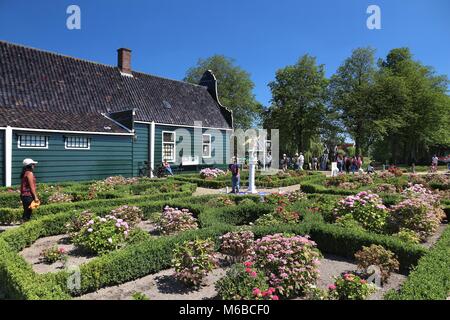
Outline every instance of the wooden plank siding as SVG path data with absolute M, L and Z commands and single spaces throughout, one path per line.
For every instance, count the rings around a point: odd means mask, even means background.
M 0 130 L 0 186 L 4 186 L 5 184 L 5 141 L 4 143 L 5 132 L 4 130 Z
M 198 155 L 202 161 L 202 166 L 225 168 L 227 159 L 226 158 L 227 150 L 229 143 L 228 137 L 230 131 L 222 130 L 195 129 L 190 127 L 181 127 L 161 125 L 155 125 L 155 150 L 154 155 L 155 167 L 157 167 L 163 162 L 162 153 L 162 131 L 176 131 L 176 155 L 179 162 L 183 156 L 191 156 Z M 203 159 L 202 154 L 202 133 L 211 134 L 211 159 Z
M 144 166 L 144 162 L 149 160 L 148 156 L 149 148 L 149 143 L 150 125 L 146 124 L 135 123 L 134 127 L 136 135 L 133 144 L 133 176 L 139 176 L 139 169 Z
M 133 137 L 126 136 L 87 135 L 90 139 L 90 150 L 66 150 L 64 142 L 64 134 L 48 133 L 42 132 L 23 132 L 16 131 L 13 133 L 12 170 L 12 184 L 15 185 L 21 183 L 19 178 L 22 167 L 22 162 L 24 158 L 31 158 L 39 163 L 35 172 L 37 177 L 40 182 L 76 181 L 96 179 L 102 179 L 110 176 L 119 175 L 129 177 L 133 175 Z M 40 134 L 49 136 L 48 149 L 26 149 L 18 148 L 18 134 Z

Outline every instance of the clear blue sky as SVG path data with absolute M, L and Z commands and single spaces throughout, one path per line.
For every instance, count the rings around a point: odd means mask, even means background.
M 126 1 L 110 0 L 0 0 L 0 39 L 107 64 L 116 65 L 116 48 L 127 47 L 133 50 L 132 66 L 136 70 L 175 79 L 182 79 L 187 69 L 196 64 L 197 60 L 218 53 L 234 58 L 239 65 L 250 73 L 255 85 L 254 93 L 259 101 L 267 105 L 271 97 L 267 85 L 273 78 L 276 70 L 286 65 L 295 63 L 298 57 L 306 53 L 316 56 L 319 62 L 326 65 L 327 75 L 331 75 L 354 48 L 369 45 L 377 49 L 377 55 L 382 58 L 392 48 L 404 46 L 410 47 L 416 59 L 434 67 L 438 73 L 450 75 L 450 0 L 336 0 L 332 1 L 318 0 L 311 1 L 293 0 L 130 0 Z M 70 31 L 66 28 L 66 9 L 71 3 L 81 6 L 82 29 Z M 380 5 L 382 15 L 382 30 L 369 30 L 366 26 L 366 9 L 371 4 Z

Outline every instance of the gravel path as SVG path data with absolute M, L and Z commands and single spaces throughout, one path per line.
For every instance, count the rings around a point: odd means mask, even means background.
M 269 193 L 288 192 L 296 191 L 300 189 L 300 185 L 298 183 L 297 185 L 287 186 L 288 187 L 274 188 L 257 188 L 257 192 Z M 213 195 L 218 194 L 224 194 L 226 193 L 226 189 L 211 189 L 198 187 L 196 191 L 194 192 L 193 196 Z M 241 188 L 241 192 L 247 192 L 247 187 L 243 187 L 245 188 Z M 231 188 L 228 190 L 231 191 Z

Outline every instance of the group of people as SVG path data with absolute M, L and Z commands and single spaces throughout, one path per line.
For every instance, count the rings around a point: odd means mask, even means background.
M 340 172 L 353 173 L 358 172 L 362 169 L 363 161 L 363 157 L 359 155 L 351 157 L 350 156 L 346 156 L 342 154 L 338 154 L 336 157 L 337 167 L 339 171 Z
M 305 168 L 305 158 L 304 154 L 302 152 L 298 153 L 297 153 L 292 157 L 287 156 L 287 154 L 283 154 L 283 156 L 280 161 L 280 167 L 283 171 L 287 171 L 289 169 L 298 170 L 303 171 Z M 311 158 L 311 162 L 307 163 L 306 169 L 310 170 L 314 170 L 316 171 L 320 169 L 320 160 L 318 157 L 314 156 Z M 322 169 L 326 171 L 326 168 Z

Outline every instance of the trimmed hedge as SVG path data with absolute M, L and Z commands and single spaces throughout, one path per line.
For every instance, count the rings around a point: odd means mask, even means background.
M 132 205 L 153 201 L 171 199 L 181 197 L 191 196 L 197 186 L 193 184 L 186 184 L 181 188 L 184 191 L 172 193 L 160 193 L 152 195 L 138 196 L 132 196 L 115 199 L 104 199 L 57 204 L 53 204 L 42 206 L 33 212 L 33 219 L 42 216 L 61 212 L 79 210 L 84 210 L 92 208 L 101 208 L 106 205 L 110 207 L 114 206 L 127 205 L 125 204 Z M 22 218 L 23 210 L 21 209 L 2 208 L 4 209 L 0 209 L 0 224 L 8 224 L 19 221 Z
M 450 295 L 450 228 L 447 227 L 437 244 L 424 256 L 419 260 L 418 264 L 410 274 L 406 281 L 398 292 L 390 291 L 385 295 L 385 299 L 392 300 L 446 300 Z

